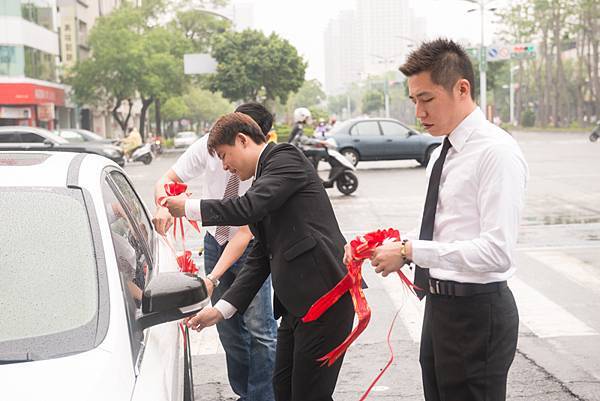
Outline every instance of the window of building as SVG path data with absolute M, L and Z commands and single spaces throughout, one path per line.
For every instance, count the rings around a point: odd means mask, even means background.
M 43 27 L 54 32 L 55 29 L 52 3 L 46 0 L 21 0 L 21 17 L 26 20 Z
M 24 48 L 25 76 L 31 78 L 49 81 L 56 81 L 57 74 L 56 61 L 56 56 L 42 51 L 25 46 Z

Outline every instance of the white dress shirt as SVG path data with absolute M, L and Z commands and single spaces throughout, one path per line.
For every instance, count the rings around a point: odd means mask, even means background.
M 202 176 L 202 194 L 201 199 L 222 199 L 224 195 L 225 189 L 231 173 L 224 170 L 221 160 L 216 156 L 209 155 L 207 144 L 208 140 L 208 135 L 204 135 L 187 149 L 179 158 L 171 168 L 183 182 Z M 185 211 L 186 217 L 192 220 L 201 220 L 200 208 L 198 199 L 186 200 Z M 251 185 L 251 180 L 240 181 L 239 192 L 239 196 L 243 195 Z M 239 228 L 231 227 L 228 235 L 230 240 Z M 216 227 L 206 227 L 205 229 L 213 236 L 215 236 Z
M 429 268 L 430 276 L 437 279 L 473 283 L 486 283 L 506 280 L 515 273 L 515 253 L 519 225 L 523 207 L 528 173 L 528 168 L 519 146 L 510 134 L 488 121 L 480 109 L 476 108 L 448 135 L 452 146 L 449 150 L 442 170 L 433 236 L 433 241 L 418 240 L 418 235 L 412 242 L 413 262 L 424 268 Z M 434 164 L 442 150 L 440 145 L 432 156 L 427 169 L 427 183 Z M 419 230 L 412 232 L 413 237 Z

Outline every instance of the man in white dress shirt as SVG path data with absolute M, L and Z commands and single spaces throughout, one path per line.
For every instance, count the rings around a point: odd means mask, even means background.
M 271 281 L 270 276 L 264 283 L 247 310 L 217 324 L 218 334 L 226 354 L 227 369 L 230 385 L 241 401 L 274 401 L 272 379 L 275 359 L 277 323 L 274 318 L 271 295 Z M 155 188 L 155 201 L 165 195 L 164 184 L 170 182 L 184 182 L 203 176 L 203 199 L 219 199 L 243 196 L 251 185 L 252 179 L 241 181 L 238 176 L 224 170 L 220 159 L 209 154 L 207 143 L 209 135 L 205 135 L 188 148 L 167 173 L 157 181 Z M 248 227 L 215 226 L 205 227 L 204 250 L 206 281 L 214 305 L 230 287 L 244 264 L 253 236 Z M 249 116 L 258 124 L 265 137 L 271 128 L 273 119 L 269 111 L 258 103 L 247 103 L 240 106 L 235 110 Z M 158 206 L 153 221 L 158 232 L 165 233 L 171 225 L 173 220 L 167 208 Z M 199 207 L 197 211 L 189 210 L 187 215 L 196 220 L 200 220 Z
M 520 217 L 523 208 L 528 168 L 518 144 L 508 133 L 487 121 L 483 113 L 474 102 L 474 75 L 471 63 L 463 48 L 450 40 L 438 39 L 424 44 L 410 54 L 400 71 L 408 78 L 409 96 L 415 104 L 417 117 L 431 135 L 445 137 L 444 144 L 436 149 L 427 168 L 428 190 L 420 228 L 415 234 L 405 234 L 403 242 L 386 244 L 376 249 L 371 259 L 376 271 L 386 275 L 411 262 L 415 264 L 415 284 L 424 290 L 418 292 L 420 297 L 427 296 L 420 348 L 420 359 L 425 397 L 427 401 L 505 400 L 507 374 L 515 354 L 518 334 L 518 311 L 506 280 L 515 273 L 515 252 Z M 347 248 L 346 258 L 351 257 Z

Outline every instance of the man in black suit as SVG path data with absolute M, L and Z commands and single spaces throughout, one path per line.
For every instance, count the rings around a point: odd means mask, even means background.
M 321 367 L 317 360 L 342 342 L 351 331 L 354 314 L 351 297 L 347 293 L 329 310 L 316 321 L 304 324 L 301 320 L 312 304 L 336 285 L 348 273 L 342 261 L 345 241 L 340 231 L 329 199 L 315 170 L 303 154 L 291 144 L 267 144 L 257 124 L 249 117 L 240 113 L 231 113 L 220 118 L 212 128 L 208 143 L 209 152 L 216 152 L 226 169 L 245 180 L 255 176 L 255 181 L 243 197 L 223 200 L 200 200 L 178 197 L 167 199 L 167 206 L 173 216 L 196 215 L 194 209 L 200 209 L 202 225 L 249 225 L 256 240 L 243 268 L 230 288 L 213 308 L 206 308 L 187 321 L 189 327 L 200 330 L 238 312 L 244 312 L 267 277 L 272 273 L 275 318 L 282 317 L 278 333 L 275 368 L 273 380 L 276 401 L 322 401 L 331 400 L 343 358 L 330 367 Z

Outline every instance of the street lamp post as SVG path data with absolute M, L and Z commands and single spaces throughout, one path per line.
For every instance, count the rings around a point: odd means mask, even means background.
M 478 4 L 480 13 L 480 31 L 481 37 L 479 57 L 480 88 L 480 106 L 482 110 L 487 117 L 487 113 L 486 74 L 486 70 L 487 64 L 486 59 L 486 55 L 484 43 L 484 22 L 485 0 L 464 0 L 471 3 Z M 475 11 L 475 9 L 467 11 L 470 12 Z

